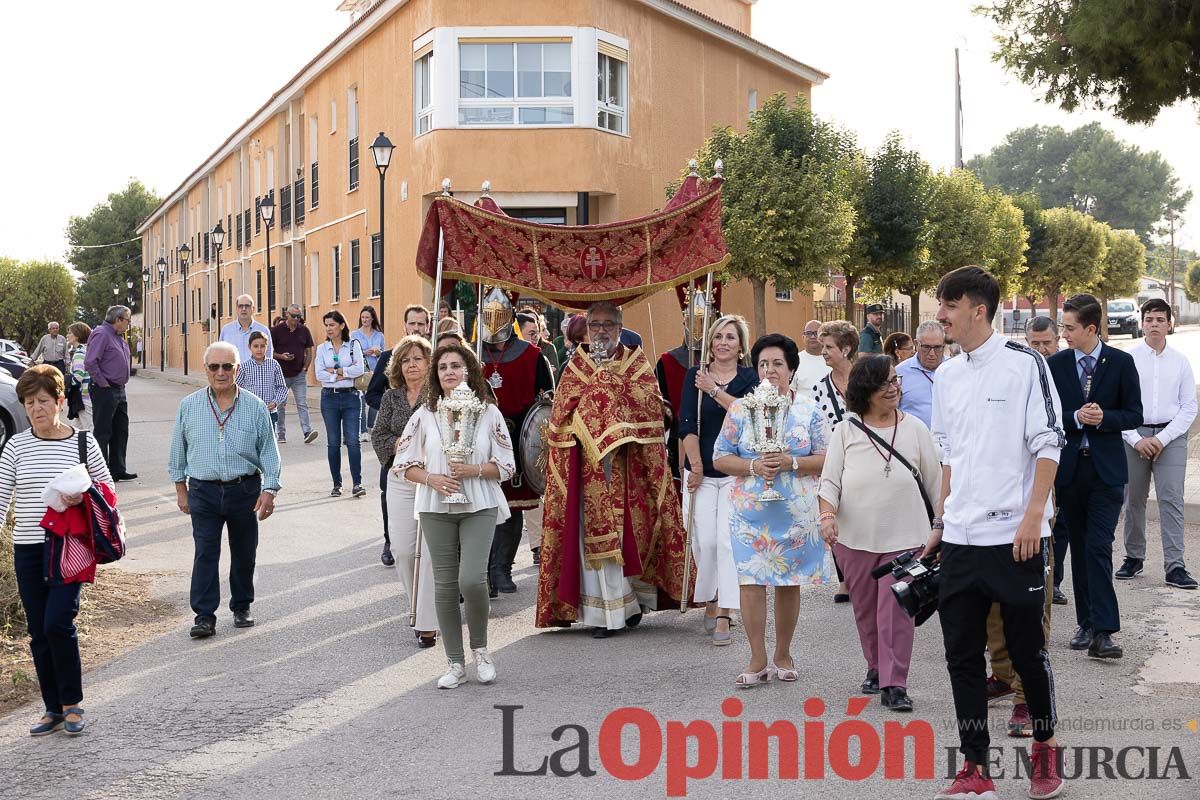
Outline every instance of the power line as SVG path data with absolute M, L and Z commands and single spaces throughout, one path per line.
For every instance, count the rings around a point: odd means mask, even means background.
M 130 239 L 118 242 L 95 245 L 70 245 L 72 249 L 93 249 L 113 247 L 141 240 L 141 237 L 135 237 Z

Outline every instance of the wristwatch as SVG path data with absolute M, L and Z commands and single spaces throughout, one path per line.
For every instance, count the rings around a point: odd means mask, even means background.
M 799 470 L 799 464 L 798 459 L 795 455 L 791 459 L 791 468 L 794 473 Z

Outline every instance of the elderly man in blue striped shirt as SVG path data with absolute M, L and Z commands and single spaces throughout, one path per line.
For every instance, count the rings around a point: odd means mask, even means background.
M 189 597 L 196 621 L 189 634 L 194 638 L 206 638 L 215 634 L 216 612 L 220 602 L 218 571 L 223 527 L 229 529 L 231 610 L 235 627 L 251 627 L 255 622 L 249 611 L 254 598 L 253 581 L 258 540 L 258 523 L 273 514 L 275 496 L 278 491 L 281 466 L 273 428 L 266 405 L 257 396 L 236 386 L 240 359 L 238 348 L 227 342 L 215 342 L 203 354 L 209 387 L 185 397 L 178 409 L 168 464 L 170 476 L 175 483 L 178 508 L 191 517 L 195 550 Z

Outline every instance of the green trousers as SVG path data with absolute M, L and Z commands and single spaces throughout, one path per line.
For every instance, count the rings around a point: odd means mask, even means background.
M 487 566 L 493 535 L 497 522 L 497 511 L 494 507 L 467 514 L 420 512 L 420 521 L 431 560 L 434 578 L 436 614 L 446 655 L 450 662 L 465 664 L 459 594 L 463 596 L 471 649 L 487 647 L 487 625 L 490 606 L 487 583 Z

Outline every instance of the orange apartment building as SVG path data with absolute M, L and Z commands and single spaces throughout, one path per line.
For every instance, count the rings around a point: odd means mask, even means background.
M 761 98 L 780 92 L 806 95 L 828 76 L 749 37 L 752 0 L 400 0 L 348 0 L 340 7 L 354 15 L 348 27 L 198 166 L 138 228 L 151 278 L 145 304 L 147 363 L 158 366 L 165 340 L 167 366 L 182 366 L 186 322 L 188 360 L 195 369 L 206 346 L 233 316 L 233 299 L 244 292 L 258 298 L 258 319 L 267 322 L 291 302 L 302 304 L 315 338 L 322 340 L 321 314 L 333 307 L 354 323 L 363 304 L 377 305 L 381 271 L 386 268 L 384 329 L 390 342 L 399 337 L 402 309 L 410 302 L 432 303 L 433 289 L 417 276 L 414 259 L 422 221 L 445 176 L 451 179 L 456 196 L 471 203 L 486 179 L 494 199 L 511 215 L 564 224 L 611 222 L 647 214 L 664 204 L 664 191 L 715 125 L 743 126 Z M 629 309 L 625 323 L 639 332 L 654 355 L 679 343 L 683 327 L 674 293 L 667 292 Z M 812 310 L 808 296 L 781 291 L 767 303 L 768 327 L 797 336 Z M 385 260 L 380 267 L 380 185 L 369 145 L 382 130 L 396 146 L 385 179 Z M 752 294 L 748 283 L 727 288 L 724 309 L 750 315 Z M 269 195 L 275 206 L 267 265 L 267 231 L 256 208 Z M 225 232 L 218 283 L 217 254 L 209 233 L 220 222 Z M 185 276 L 179 250 L 187 243 L 191 254 Z

